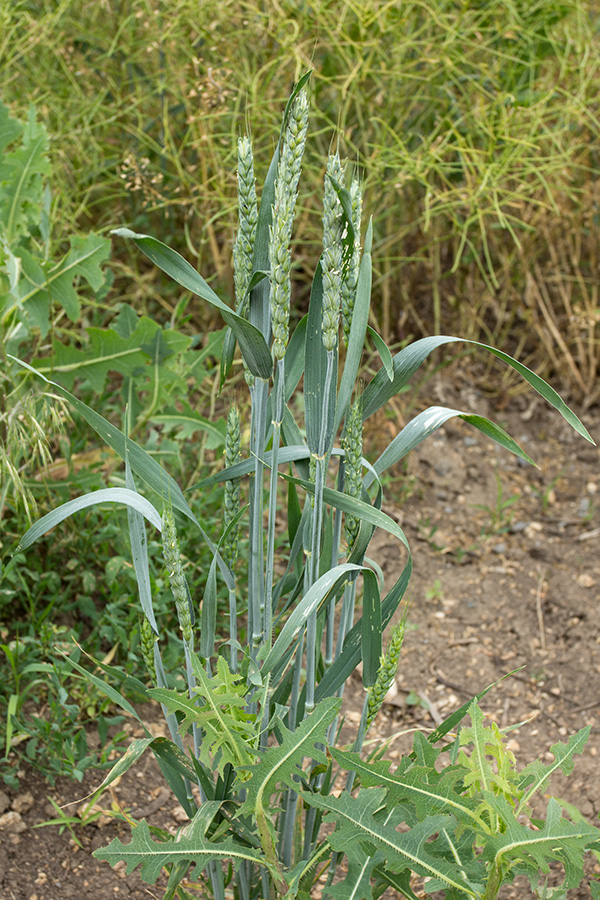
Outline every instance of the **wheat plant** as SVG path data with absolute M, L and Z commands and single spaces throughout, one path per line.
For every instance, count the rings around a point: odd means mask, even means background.
M 241 138 L 238 149 L 239 230 L 234 249 L 236 303 L 227 306 L 187 261 L 159 240 L 121 227 L 115 234 L 132 242 L 172 279 L 219 311 L 230 330 L 223 352 L 222 379 L 228 379 L 238 344 L 249 394 L 249 420 L 244 427 L 236 407 L 228 416 L 225 467 L 199 484 L 202 491 L 226 483 L 222 534 L 209 536 L 178 484 L 135 442 L 63 388 L 55 387 L 125 462 L 125 488 L 109 488 L 68 502 L 37 522 L 20 541 L 22 550 L 78 509 L 108 502 L 126 504 L 142 617 L 142 645 L 151 687 L 129 677 L 128 684 L 162 705 L 171 738 L 144 737 L 134 741 L 103 783 L 105 788 L 150 748 L 190 821 L 174 836 L 150 830 L 145 820 L 133 826 L 129 844 L 117 839 L 94 855 L 113 864 L 122 859 L 152 884 L 163 869 L 169 877 L 165 897 L 264 898 L 373 898 L 389 885 L 413 899 L 412 876 L 425 877 L 425 892 L 492 900 L 503 883 L 522 871 L 534 880 L 555 854 L 565 861 L 567 887 L 580 877 L 584 849 L 598 837 L 596 828 L 566 820 L 555 803 L 546 822 L 531 831 L 517 821 L 534 790 L 546 785 L 549 767 L 534 766 L 505 785 L 493 780 L 487 754 L 498 756 L 502 736 L 486 733 L 477 704 L 465 704 L 427 739 L 419 735 L 396 775 L 384 763 L 360 757 L 366 735 L 395 676 L 403 642 L 404 614 L 398 614 L 412 571 L 409 543 L 399 525 L 382 511 L 382 474 L 452 417 L 459 417 L 513 454 L 530 459 L 507 433 L 484 417 L 441 407 L 426 408 L 402 429 L 373 464 L 363 456 L 363 430 L 373 415 L 402 389 L 435 348 L 460 341 L 445 335 L 418 340 L 393 356 L 377 335 L 382 367 L 361 392 L 356 390 L 368 323 L 371 286 L 372 224 L 362 237 L 360 182 L 335 152 L 324 165 L 323 250 L 313 280 L 308 313 L 298 321 L 293 317 L 293 221 L 308 125 L 308 79 L 307 74 L 297 83 L 285 110 L 280 137 L 258 203 L 250 140 Z M 161 623 L 155 618 L 148 571 L 146 527 L 162 532 L 165 562 L 181 631 L 183 686 L 175 686 L 163 666 Z M 203 597 L 190 595 L 177 533 L 191 528 L 210 547 L 212 558 Z M 395 584 L 387 586 L 365 557 L 377 527 L 396 537 L 404 553 L 404 569 Z M 469 713 L 474 725 L 466 734 L 476 749 L 479 766 L 474 772 L 464 752 L 450 769 L 436 771 L 437 744 Z M 498 349 L 477 344 L 518 372 L 583 438 L 592 441 L 586 429 L 551 387 L 533 372 Z M 342 723 L 344 687 L 360 663 L 364 690 L 363 716 L 350 739 Z M 137 719 L 139 715 L 122 691 L 75 663 L 71 664 Z M 587 738 L 583 732 L 556 749 L 557 767 L 566 772 Z M 101 662 L 101 671 L 124 687 L 118 671 Z M 229 624 L 218 615 L 220 595 L 228 602 Z M 384 654 L 384 631 L 398 617 Z M 137 490 L 141 482 L 152 491 L 152 502 Z

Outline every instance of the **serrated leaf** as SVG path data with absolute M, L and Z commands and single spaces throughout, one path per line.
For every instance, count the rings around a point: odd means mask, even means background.
M 95 393 L 102 393 L 109 372 L 117 372 L 126 377 L 132 377 L 140 367 L 146 367 L 151 380 L 165 376 L 160 363 L 189 346 L 190 339 L 173 331 L 163 332 L 158 324 L 147 317 L 142 317 L 133 332 L 127 337 L 122 337 L 116 330 L 90 327 L 86 330 L 88 345 L 81 350 L 63 344 L 57 341 L 53 342 L 53 353 L 50 363 L 47 358 L 34 360 L 34 367 L 42 374 L 59 375 L 64 386 L 70 389 L 76 377 L 85 377 L 89 379 Z M 155 352 L 159 348 L 159 372 L 151 371 L 157 362 Z
M 550 863 L 559 862 L 565 867 L 564 889 L 578 887 L 583 877 L 583 864 L 584 850 L 600 838 L 600 829 L 582 822 L 574 823 L 565 818 L 557 801 L 551 798 L 548 804 L 545 822 L 539 830 L 532 830 L 516 820 L 513 809 L 502 796 L 488 794 L 485 799 L 503 819 L 506 831 L 489 836 L 484 845 L 484 858 L 491 860 L 498 869 L 504 860 L 517 860 L 515 871 L 528 875 L 534 885 L 539 879 L 539 872 L 546 873 L 550 872 Z
M 195 724 L 201 727 L 204 733 L 200 749 L 200 761 L 210 770 L 216 768 L 221 774 L 227 764 L 236 768 L 252 765 L 257 755 L 254 745 L 256 740 L 255 727 L 255 716 L 247 712 L 247 687 L 239 675 L 232 673 L 223 657 L 217 659 L 217 674 L 212 678 L 207 675 L 194 653 L 191 658 L 196 681 L 193 698 L 188 697 L 186 693 L 162 688 L 149 689 L 150 696 L 162 703 L 170 711 L 184 714 L 179 725 L 179 732 L 183 735 Z M 205 702 L 199 704 L 199 697 Z
M 270 747 L 262 753 L 260 762 L 247 768 L 252 773 L 250 780 L 245 784 L 246 799 L 240 811 L 241 816 L 245 813 L 265 816 L 270 797 L 281 786 L 297 788 L 299 778 L 304 777 L 303 764 L 307 755 L 316 763 L 327 763 L 327 757 L 320 745 L 324 746 L 327 742 L 326 737 L 329 726 L 340 710 L 341 702 L 340 698 L 328 698 L 318 704 L 314 709 L 293 732 L 282 726 L 282 743 L 276 747 Z
M 207 840 L 199 833 L 194 832 L 185 834 L 181 832 L 176 839 L 160 843 L 152 839 L 147 821 L 143 820 L 132 831 L 132 840 L 126 845 L 116 838 L 106 847 L 94 851 L 95 858 L 108 861 L 113 868 L 120 861 L 125 861 L 128 875 L 141 866 L 141 876 L 146 883 L 154 884 L 163 867 L 172 863 L 179 864 L 183 859 L 196 866 L 194 877 L 199 876 L 202 870 L 213 860 L 217 862 L 230 861 L 237 868 L 241 862 L 247 861 L 269 866 L 263 855 L 258 851 L 250 849 L 230 839 L 213 843 Z
M 52 173 L 48 153 L 49 140 L 46 129 L 36 121 L 34 108 L 30 107 L 27 124 L 23 130 L 21 146 L 6 154 L 0 162 L 0 231 L 3 231 L 8 243 L 12 243 L 20 234 L 28 232 L 31 225 L 39 224 L 43 201 L 44 177 Z
M 444 828 L 451 834 L 456 826 L 456 820 L 446 815 L 431 815 L 406 832 L 400 833 L 395 829 L 403 819 L 402 810 L 395 811 L 391 820 L 384 825 L 375 818 L 375 813 L 384 805 L 385 789 L 378 789 L 360 790 L 356 798 L 344 791 L 338 798 L 302 792 L 303 801 L 330 814 L 324 820 L 337 825 L 336 830 L 327 838 L 333 849 L 344 853 L 358 842 L 365 846 L 367 853 L 372 846 L 382 853 L 390 869 L 402 871 L 408 867 L 417 874 L 442 881 L 447 886 L 463 892 L 467 897 L 477 897 L 471 886 L 461 875 L 456 866 L 433 856 L 428 852 L 427 841 Z
M 23 125 L 17 120 L 11 117 L 9 109 L 0 100 L 0 154 L 4 153 L 6 147 L 19 137 L 23 131 Z
M 364 762 L 359 754 L 331 748 L 330 753 L 342 768 L 356 773 L 364 787 L 383 787 L 388 793 L 386 805 L 391 807 L 401 802 L 410 801 L 414 806 L 417 816 L 422 819 L 428 815 L 444 811 L 452 814 L 464 824 L 476 825 L 478 821 L 473 802 L 460 794 L 462 772 L 458 768 L 446 769 L 440 774 L 431 766 L 426 766 L 410 763 L 406 756 L 403 761 L 404 765 L 398 773 L 390 774 L 390 763 L 386 761 L 372 762 Z
M 374 869 L 384 861 L 383 853 L 378 852 L 371 855 L 367 854 L 358 841 L 355 845 L 347 847 L 345 854 L 347 864 L 344 879 L 327 888 L 327 896 L 335 900 L 373 900 L 373 893 L 371 885 L 371 877 Z
M 574 764 L 574 756 L 582 752 L 588 740 L 591 730 L 591 726 L 586 726 L 570 737 L 567 744 L 559 741 L 550 748 L 555 760 L 546 766 L 538 759 L 527 765 L 520 774 L 519 787 L 525 791 L 519 805 L 517 813 L 524 809 L 533 795 L 547 785 L 551 777 L 560 770 L 565 775 L 569 775 L 572 771 Z

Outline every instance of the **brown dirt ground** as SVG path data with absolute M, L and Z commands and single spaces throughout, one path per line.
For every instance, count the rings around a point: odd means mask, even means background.
M 575 805 L 595 823 L 600 809 L 599 723 L 600 693 L 600 451 L 577 436 L 533 394 L 512 397 L 504 408 L 471 389 L 472 378 L 465 377 L 462 387 L 455 377 L 451 388 L 440 378 L 431 381 L 417 409 L 437 403 L 487 415 L 507 428 L 537 462 L 539 470 L 523 464 L 456 419 L 413 452 L 403 477 L 386 491 L 400 493 L 397 504 L 384 508 L 399 519 L 411 543 L 415 565 L 409 623 L 397 682 L 377 721 L 379 736 L 395 736 L 389 752 L 393 760 L 410 748 L 414 728 L 429 729 L 469 697 L 514 669 L 521 668 L 482 700 L 485 713 L 503 726 L 528 720 L 511 734 L 511 745 L 520 766 L 547 754 L 551 745 L 589 723 L 592 737 L 572 776 L 554 780 L 551 792 Z M 0 900 L 93 900 L 161 898 L 164 882 L 145 886 L 138 876 L 93 860 L 90 851 L 109 842 L 117 833 L 126 841 L 127 827 L 106 817 L 75 830 L 82 847 L 77 847 L 68 830 L 32 827 L 54 815 L 48 796 L 61 805 L 81 798 L 101 781 L 99 773 L 88 775 L 83 785 L 61 779 L 53 789 L 32 771 L 26 771 L 18 795 L 6 789 L 8 804 L 16 803 L 26 827 L 22 833 L 0 832 Z M 178 803 L 169 795 L 151 758 L 143 758 L 101 802 L 107 810 L 112 803 L 173 831 L 180 825 Z M 384 534 L 378 534 L 369 551 L 392 584 L 403 562 L 396 541 Z M 348 693 L 348 719 L 356 721 L 363 696 L 359 678 Z M 582 417 L 593 436 L 600 438 L 600 412 L 592 409 Z M 525 900 L 533 895 L 521 883 L 501 896 Z M 395 434 L 399 423 L 392 408 L 379 427 Z M 569 900 L 582 900 L 591 896 L 588 885 L 569 893 Z M 591 858 L 588 870 L 598 872 L 597 862 Z M 69 814 L 82 807 L 66 807 Z

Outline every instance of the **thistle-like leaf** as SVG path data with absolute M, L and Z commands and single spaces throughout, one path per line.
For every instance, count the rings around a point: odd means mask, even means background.
M 254 746 L 256 742 L 255 716 L 246 711 L 247 701 L 245 697 L 248 688 L 238 675 L 231 673 L 224 658 L 219 656 L 217 674 L 211 679 L 206 673 L 197 657 L 193 654 L 192 663 L 197 682 L 194 690 L 195 696 L 190 699 L 185 693 L 161 688 L 150 689 L 149 694 L 167 707 L 171 711 L 184 714 L 178 729 L 183 736 L 195 723 L 202 728 L 204 735 L 200 751 L 200 761 L 210 769 L 216 768 L 221 774 L 227 764 L 237 767 L 250 767 L 257 755 Z M 204 703 L 198 703 L 199 697 Z
M 0 228 L 9 243 L 23 233 L 28 232 L 30 225 L 38 225 L 43 202 L 44 178 L 52 172 L 48 152 L 49 141 L 47 132 L 43 125 L 36 122 L 34 110 L 31 106 L 27 123 L 23 130 L 21 146 L 6 154 L 0 162 Z M 15 139 L 19 134 L 11 120 L 3 116 L 2 127 L 2 142 Z
M 477 897 L 476 892 L 468 881 L 461 874 L 456 865 L 437 858 L 429 852 L 427 842 L 444 828 L 451 835 L 456 828 L 456 819 L 447 815 L 431 815 L 405 833 L 399 833 L 395 827 L 405 820 L 402 808 L 394 811 L 385 824 L 375 819 L 375 814 L 382 808 L 386 794 L 385 789 L 378 788 L 369 790 L 361 790 L 355 798 L 345 791 L 338 797 L 302 792 L 303 800 L 310 805 L 327 812 L 325 822 L 338 825 L 328 839 L 334 850 L 346 853 L 358 843 L 364 846 L 367 852 L 372 852 L 372 848 L 382 853 L 391 871 L 400 871 L 409 868 L 417 874 L 430 878 L 438 879 L 446 886 L 463 892 L 465 897 Z
M 581 753 L 587 742 L 591 730 L 590 726 L 586 726 L 575 734 L 570 737 L 567 744 L 559 742 L 551 746 L 551 751 L 554 756 L 554 761 L 545 766 L 539 759 L 527 765 L 520 774 L 519 787 L 525 791 L 516 814 L 524 809 L 532 796 L 546 785 L 551 777 L 559 770 L 565 775 L 569 775 L 573 768 L 575 755 Z
M 488 793 L 485 799 L 504 821 L 506 828 L 504 832 L 491 835 L 484 845 L 484 858 L 492 861 L 498 869 L 504 860 L 510 860 L 516 863 L 511 874 L 518 872 L 527 876 L 534 887 L 538 884 L 540 871 L 545 874 L 550 871 L 550 862 L 560 862 L 564 866 L 565 878 L 563 886 L 565 890 L 579 886 L 583 877 L 583 866 L 584 850 L 600 838 L 600 829 L 583 822 L 574 823 L 563 817 L 559 803 L 552 797 L 549 802 L 543 827 L 538 830 L 533 830 L 518 822 L 511 807 L 504 797 Z
M 90 328 L 86 330 L 88 342 L 83 350 L 64 345 L 57 341 L 53 342 L 53 350 L 51 366 L 47 359 L 34 360 L 34 365 L 40 373 L 56 375 L 68 390 L 72 387 L 75 377 L 88 377 L 94 391 L 101 394 L 109 372 L 117 372 L 127 377 L 138 375 L 141 368 L 150 376 L 152 382 L 165 379 L 165 363 L 187 348 L 190 338 L 170 329 L 163 331 L 158 324 L 148 317 L 141 317 L 134 328 L 126 337 L 114 328 Z
M 261 853 L 229 839 L 212 843 L 202 835 L 202 828 L 194 829 L 189 826 L 179 833 L 178 837 L 166 842 L 160 843 L 152 839 L 147 821 L 143 820 L 132 831 L 132 840 L 126 845 L 116 837 L 107 847 L 96 850 L 93 855 L 98 859 L 107 860 L 113 868 L 118 861 L 125 861 L 129 875 L 137 866 L 141 866 L 141 878 L 148 883 L 154 884 L 163 867 L 173 863 L 177 864 L 184 860 L 196 865 L 196 872 L 198 876 L 210 861 L 231 862 L 236 869 L 244 860 L 269 866 Z
M 409 757 L 404 757 L 401 765 L 396 773 L 390 773 L 390 763 L 386 761 L 374 762 L 364 762 L 359 754 L 331 748 L 330 753 L 342 768 L 356 773 L 364 787 L 381 787 L 387 790 L 386 806 L 391 807 L 395 805 L 409 802 L 414 808 L 418 819 L 443 811 L 452 814 L 464 825 L 475 826 L 478 821 L 473 801 L 460 795 L 463 772 L 457 767 L 447 767 L 439 774 L 433 766 L 417 765 L 413 764 Z
M 245 784 L 246 792 L 246 799 L 240 814 L 264 812 L 273 793 L 281 786 L 297 788 L 299 779 L 304 776 L 303 765 L 305 757 L 309 756 L 315 763 L 328 763 L 324 750 L 318 745 L 325 745 L 328 727 L 339 712 L 342 701 L 338 698 L 328 698 L 317 705 L 312 713 L 306 717 L 294 732 L 282 727 L 282 741 L 279 746 L 268 748 L 262 755 L 259 764 L 247 767 L 252 774 L 250 780 Z

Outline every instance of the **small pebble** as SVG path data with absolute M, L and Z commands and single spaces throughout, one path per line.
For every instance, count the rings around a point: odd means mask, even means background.
M 0 816 L 0 830 L 3 830 L 13 834 L 18 834 L 27 830 L 27 826 L 18 812 L 12 810 Z
M 500 542 L 493 546 L 492 551 L 497 554 L 500 555 L 504 554 L 506 551 L 506 545 L 504 542 Z
M 589 497 L 585 497 L 580 500 L 578 507 L 578 515 L 583 518 L 587 516 L 589 512 L 590 508 L 590 501 Z
M 476 441 L 478 440 L 471 436 L 468 436 L 463 439 L 464 446 L 469 447 L 477 446 L 478 442 Z
M 11 805 L 13 811 L 21 814 L 29 811 L 33 806 L 35 801 L 31 793 L 28 791 L 15 797 Z

